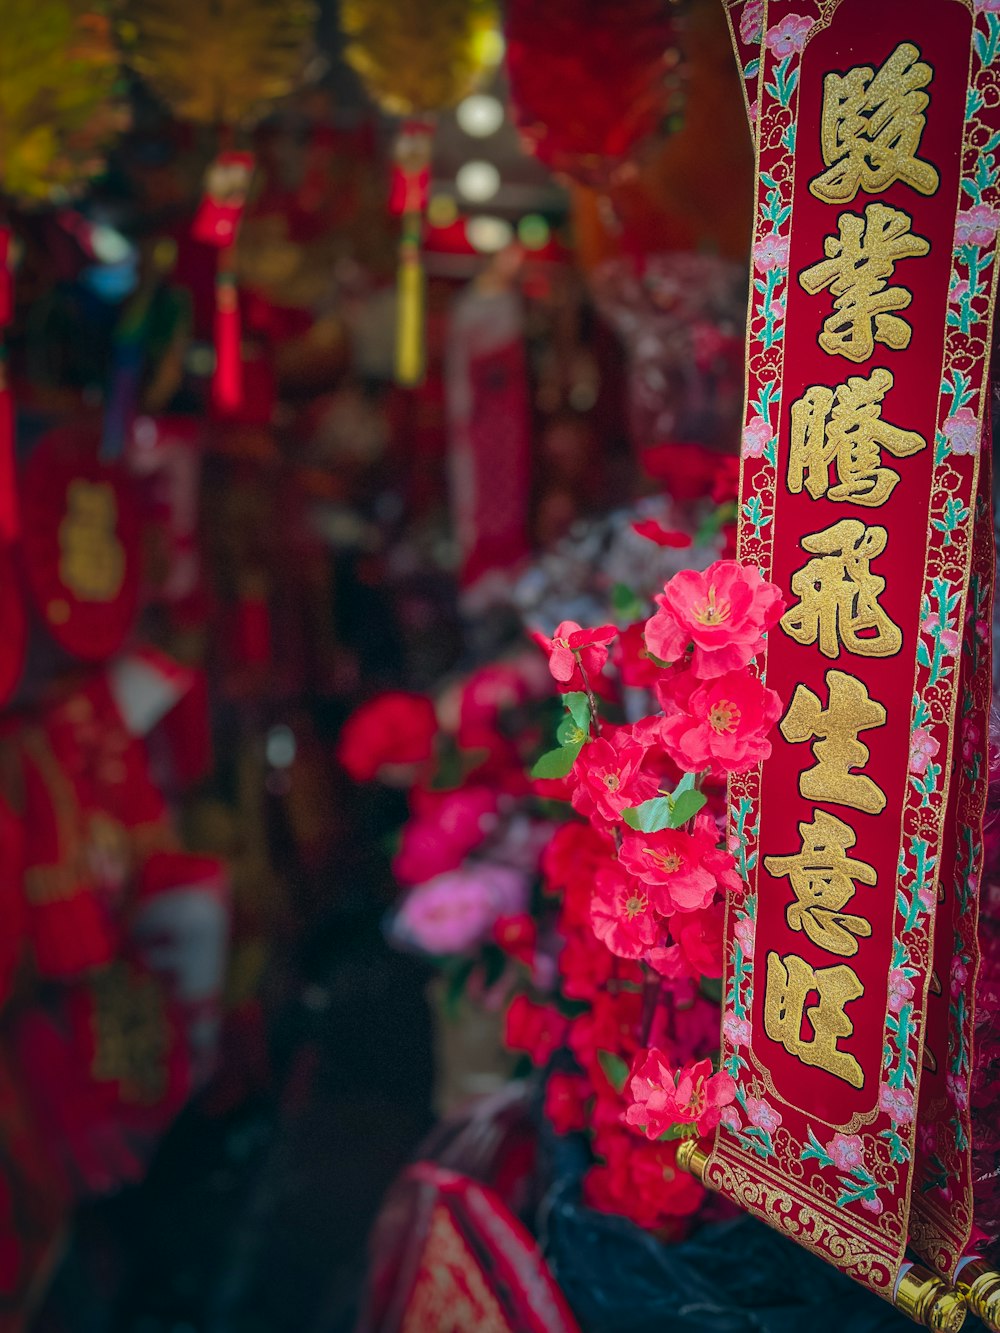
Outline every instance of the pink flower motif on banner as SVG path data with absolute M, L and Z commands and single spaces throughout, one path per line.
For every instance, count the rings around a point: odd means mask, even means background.
M 774 1134 L 782 1122 L 782 1115 L 765 1100 L 749 1097 L 745 1101 L 745 1109 L 749 1123 L 762 1129 L 770 1135 Z
M 752 959 L 754 955 L 754 930 L 752 920 L 745 917 L 736 922 L 733 931 L 735 937 L 741 947 L 744 959 Z
M 759 99 L 755 99 L 749 106 L 748 111 L 748 116 L 751 126 L 755 126 L 759 116 Z
M 1000 13 L 1000 0 L 974 0 L 974 6 L 976 13 Z
M 968 1082 L 965 1077 L 948 1072 L 946 1076 L 946 1086 L 950 1097 L 955 1106 L 960 1109 L 966 1108 L 968 1104 Z
M 951 959 L 950 976 L 950 987 L 952 996 L 957 996 L 968 980 L 969 972 L 965 961 L 961 955 L 956 955 Z
M 772 234 L 762 238 L 754 244 L 752 253 L 755 270 L 764 272 L 778 268 L 783 268 L 787 266 L 789 253 L 789 237 Z
M 957 455 L 974 456 L 978 453 L 980 445 L 980 429 L 975 413 L 968 407 L 962 407 L 943 421 L 942 430 L 950 445 L 952 452 Z
M 980 740 L 980 730 L 978 726 L 970 717 L 963 721 L 962 734 L 962 757 L 967 761 L 971 760 L 978 749 Z
M 763 456 L 767 445 L 774 435 L 769 422 L 758 414 L 743 428 L 741 453 L 743 458 L 759 458 Z
M 892 1013 L 899 1014 L 904 1005 L 913 999 L 916 992 L 912 981 L 901 968 L 895 968 L 890 971 L 888 980 L 889 986 L 888 1007 Z
M 780 60 L 803 51 L 808 33 L 814 21 L 806 16 L 789 14 L 780 23 L 768 29 L 764 40 L 767 47 Z
M 726 1126 L 732 1133 L 738 1133 L 742 1128 L 742 1124 L 739 1113 L 735 1105 L 728 1105 L 722 1109 L 720 1119 L 722 1124 Z
M 944 652 L 951 656 L 955 656 L 959 650 L 960 642 L 958 633 L 953 630 L 942 630 L 939 636 L 939 642 Z
M 761 41 L 764 13 L 764 5 L 763 0 L 747 0 L 740 18 L 740 39 L 746 45 L 753 45 Z
M 960 212 L 956 219 L 955 241 L 957 245 L 989 246 L 1000 228 L 1000 211 L 989 205 L 980 203 Z
M 949 290 L 949 304 L 958 305 L 964 297 L 968 294 L 969 288 L 969 284 L 967 280 L 963 279 L 953 283 Z
M 880 1199 L 877 1196 L 861 1198 L 860 1202 L 862 1207 L 875 1215 L 879 1215 L 883 1210 L 883 1205 Z
M 930 761 L 940 748 L 939 741 L 930 732 L 923 728 L 916 728 L 911 736 L 909 759 L 909 772 L 917 776 L 925 776 Z
M 839 1170 L 847 1172 L 864 1166 L 864 1148 L 862 1138 L 858 1135 L 847 1135 L 837 1132 L 826 1146 L 826 1152 Z
M 887 1113 L 894 1124 L 913 1122 L 914 1114 L 914 1098 L 911 1090 L 904 1088 L 895 1088 L 886 1083 L 880 1087 L 879 1098 L 879 1107 Z
M 740 1018 L 735 1014 L 730 1012 L 725 1015 L 723 1022 L 723 1031 L 730 1044 L 735 1047 L 750 1045 L 752 1034 L 751 1024 L 744 1018 Z

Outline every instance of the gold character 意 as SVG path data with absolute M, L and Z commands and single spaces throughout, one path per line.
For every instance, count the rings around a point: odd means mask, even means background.
M 875 202 L 866 207 L 863 216 L 845 211 L 838 217 L 838 235 L 827 236 L 824 243 L 826 258 L 799 273 L 799 283 L 812 296 L 829 287 L 835 299 L 833 312 L 825 321 L 818 340 L 822 349 L 832 355 L 838 354 L 860 363 L 872 355 L 876 341 L 896 351 L 908 347 L 912 327 L 894 312 L 908 308 L 913 296 L 903 286 L 886 286 L 899 260 L 928 254 L 930 242 L 910 231 L 911 218 L 904 212 Z
M 804 488 L 814 500 L 824 496 L 834 502 L 850 502 L 867 508 L 883 505 L 899 481 L 899 473 L 882 465 L 881 449 L 901 459 L 926 448 L 926 440 L 915 432 L 904 430 L 881 420 L 881 403 L 895 381 L 890 371 L 878 368 L 867 378 L 854 376 L 835 388 L 819 385 L 812 386 L 792 405 L 790 443 L 787 482 L 789 491 L 797 495 Z M 829 483 L 831 464 L 836 482 Z
M 870 814 L 879 814 L 886 806 L 886 795 L 869 776 L 851 770 L 863 768 L 870 756 L 869 748 L 858 739 L 860 732 L 884 726 L 887 714 L 883 705 L 871 699 L 863 682 L 839 670 L 826 671 L 826 683 L 829 694 L 829 705 L 824 709 L 818 696 L 801 683 L 797 685 L 790 704 L 778 727 L 788 743 L 814 742 L 812 748 L 816 764 L 799 774 L 799 791 L 804 798 L 850 806 Z
M 845 822 L 826 812 L 817 809 L 813 823 L 799 822 L 800 851 L 794 854 L 766 856 L 763 861 L 767 871 L 775 877 L 787 876 L 796 900 L 786 908 L 786 921 L 791 930 L 802 931 L 817 946 L 836 955 L 848 957 L 857 953 L 858 938 L 871 936 L 871 924 L 862 916 L 844 913 L 843 909 L 853 896 L 858 882 L 873 887 L 878 880 L 874 867 L 846 854 L 856 841 L 856 834 Z
M 822 654 L 834 660 L 842 647 L 852 654 L 868 657 L 887 657 L 899 652 L 903 633 L 877 602 L 885 587 L 885 579 L 871 572 L 869 563 L 884 552 L 888 537 L 886 528 L 877 525 L 868 527 L 858 519 L 843 519 L 829 528 L 801 538 L 801 546 L 815 557 L 794 573 L 790 587 L 797 599 L 779 620 L 783 631 L 803 646 L 817 643 Z
M 862 1068 L 854 1056 L 838 1049 L 838 1040 L 853 1035 L 854 1025 L 844 1010 L 847 1004 L 863 995 L 865 987 L 846 963 L 816 970 L 795 954 L 781 956 L 773 951 L 768 953 L 764 1006 L 764 1028 L 768 1037 L 806 1065 L 821 1068 L 859 1089 L 865 1083 Z M 803 1014 L 813 1031 L 812 1040 L 802 1037 Z M 810 993 L 818 995 L 818 1003 L 805 1007 Z
M 922 195 L 932 195 L 940 185 L 937 168 L 916 155 L 926 123 L 925 112 L 930 100 L 925 90 L 933 75 L 932 67 L 919 59 L 921 51 L 910 42 L 901 42 L 878 70 L 866 65 L 851 68 L 843 75 L 832 71 L 825 76 L 821 125 L 821 151 L 827 170 L 810 183 L 811 193 L 828 204 L 850 203 L 860 188 L 870 194 L 879 193 L 900 180 Z

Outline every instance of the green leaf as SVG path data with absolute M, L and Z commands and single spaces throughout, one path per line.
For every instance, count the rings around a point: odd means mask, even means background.
M 555 779 L 567 776 L 571 769 L 582 747 L 582 742 L 563 746 L 557 749 L 546 752 L 536 762 L 531 771 L 531 776 L 535 778 Z
M 616 583 L 612 590 L 611 598 L 613 609 L 619 617 L 632 621 L 638 620 L 644 613 L 644 607 L 632 589 L 623 583 Z
M 697 1137 L 697 1131 L 695 1123 L 684 1123 L 674 1124 L 659 1136 L 659 1141 L 671 1141 L 693 1137 Z
M 685 792 L 690 791 L 695 789 L 696 775 L 691 772 L 685 772 L 672 794 L 674 800 Z
M 588 734 L 591 722 L 589 701 L 586 693 L 582 691 L 573 691 L 562 695 L 562 701 L 576 725 Z
M 573 717 L 567 715 L 563 719 L 556 730 L 556 738 L 561 746 L 582 745 L 588 738 L 587 732 L 579 726 Z
M 632 828 L 645 833 L 652 833 L 672 826 L 672 815 L 670 797 L 661 796 L 645 801 L 639 807 L 626 808 L 623 812 L 623 819 Z
M 613 1088 L 619 1094 L 623 1092 L 628 1076 L 629 1069 L 627 1064 L 622 1058 L 611 1052 L 604 1050 L 597 1050 L 597 1058 L 602 1070 Z
M 678 828 L 696 815 L 706 803 L 706 797 L 700 792 L 692 790 L 687 790 L 674 797 L 672 804 L 670 827 Z

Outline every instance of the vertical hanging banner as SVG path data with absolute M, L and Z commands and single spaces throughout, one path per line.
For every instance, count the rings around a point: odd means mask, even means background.
M 751 0 L 727 6 L 755 114 L 758 164 L 740 510 L 739 556 L 781 587 L 788 605 L 759 665 L 786 704 L 768 761 L 730 782 L 731 838 L 748 888 L 728 905 L 722 1060 L 739 1087 L 707 1154 L 693 1148 L 685 1154 L 707 1183 L 934 1328 L 959 1327 L 962 1305 L 947 1289 L 974 1248 L 968 1098 L 989 675 L 989 614 L 992 568 L 988 483 L 981 467 L 1000 221 L 1000 14 L 982 0 Z M 918 1277 L 907 1260 L 908 1245 L 943 1278 Z M 745 57 L 759 39 L 759 66 Z

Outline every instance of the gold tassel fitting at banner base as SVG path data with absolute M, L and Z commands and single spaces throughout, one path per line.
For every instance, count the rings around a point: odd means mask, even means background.
M 676 1162 L 678 1167 L 694 1176 L 699 1182 L 704 1183 L 704 1175 L 708 1160 L 708 1153 L 701 1147 L 697 1138 L 689 1138 L 682 1141 L 677 1151 Z
M 1000 1330 L 1000 1272 L 989 1268 L 983 1260 L 973 1260 L 962 1267 L 956 1279 L 956 1288 L 964 1298 L 969 1309 L 994 1333 Z
M 425 277 L 418 250 L 401 253 L 397 284 L 398 309 L 397 314 L 395 372 L 397 382 L 402 386 L 415 387 L 423 381 L 425 365 L 424 348 L 424 311 Z
M 896 1308 L 917 1323 L 938 1333 L 956 1333 L 964 1325 L 967 1309 L 964 1298 L 952 1289 L 941 1279 L 922 1267 L 914 1265 L 901 1277 L 893 1302 Z

